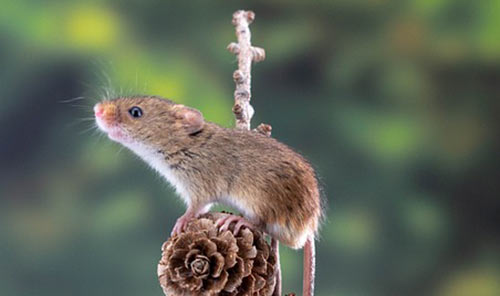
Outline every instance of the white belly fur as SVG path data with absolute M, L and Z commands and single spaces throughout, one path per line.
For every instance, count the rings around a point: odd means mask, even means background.
M 153 149 L 147 147 L 138 143 L 130 143 L 125 145 L 131 150 L 138 155 L 156 171 L 166 179 L 172 186 L 180 196 L 188 207 L 190 204 L 190 197 L 188 192 L 184 183 L 173 171 L 169 166 L 165 160 L 162 154 L 158 153 Z

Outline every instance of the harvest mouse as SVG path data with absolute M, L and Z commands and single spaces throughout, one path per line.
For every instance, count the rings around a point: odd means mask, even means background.
M 282 243 L 294 249 L 305 247 L 304 285 L 304 295 L 312 295 L 314 272 L 314 239 L 317 233 L 321 214 L 320 195 L 314 171 L 304 158 L 285 145 L 274 139 L 253 131 L 225 128 L 206 121 L 198 110 L 159 97 L 149 96 L 135 96 L 103 101 L 94 106 L 97 125 L 110 139 L 123 145 L 139 156 L 167 180 L 176 190 L 187 206 L 187 210 L 177 221 L 171 234 L 177 234 L 182 232 L 188 221 L 209 210 L 211 204 L 218 203 L 230 206 L 241 212 L 246 219 L 234 215 L 219 223 L 221 229 L 228 229 L 231 223 L 235 223 L 235 233 L 242 227 L 257 227 Z

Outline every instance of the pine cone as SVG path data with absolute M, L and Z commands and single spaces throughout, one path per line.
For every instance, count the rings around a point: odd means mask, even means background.
M 229 296 L 242 295 L 272 295 L 275 285 L 275 278 L 274 273 L 276 266 L 276 259 L 262 233 L 259 231 L 243 228 L 236 237 L 231 231 L 218 232 L 215 222 L 227 213 L 208 213 L 197 219 L 191 221 L 188 225 L 186 231 L 181 234 L 172 237 L 162 245 L 162 257 L 158 265 L 158 275 L 161 286 L 166 296 L 191 295 L 225 295 Z

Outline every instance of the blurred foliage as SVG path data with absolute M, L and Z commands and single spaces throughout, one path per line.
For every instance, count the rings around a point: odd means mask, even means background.
M 303 153 L 315 165 L 322 180 L 328 210 L 318 246 L 317 295 L 393 295 L 486 296 L 500 295 L 499 179 L 500 9 L 500 1 L 432 0 L 398 1 L 387 0 L 247 1 L 107 1 L 101 0 L 71 1 L 0 0 L 0 22 L 0 198 L 0 295 L 162 295 L 155 274 L 161 246 L 184 207 L 170 188 L 138 159 L 93 130 L 91 105 L 105 96 L 138 93 L 161 95 L 200 109 L 208 119 L 228 127 L 234 123 L 231 112 L 235 57 L 224 49 L 235 38 L 230 14 L 240 8 L 255 10 L 257 18 L 252 27 L 253 43 L 267 49 L 267 60 L 253 67 L 254 125 L 263 122 L 273 125 L 273 135 Z M 282 247 L 284 291 L 300 291 L 301 253 Z

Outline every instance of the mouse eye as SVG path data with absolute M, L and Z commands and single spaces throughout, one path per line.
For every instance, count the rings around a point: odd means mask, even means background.
M 143 114 L 143 113 L 142 109 L 136 106 L 133 107 L 128 110 L 128 111 L 131 116 L 135 118 L 138 118 L 142 116 Z

